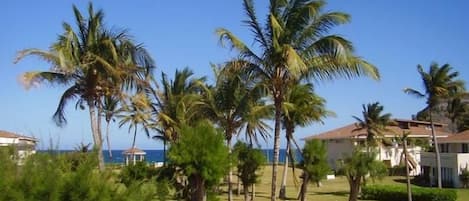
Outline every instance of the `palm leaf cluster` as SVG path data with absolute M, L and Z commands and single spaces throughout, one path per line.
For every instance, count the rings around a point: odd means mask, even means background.
M 104 14 L 102 10 L 95 11 L 91 3 L 88 8 L 88 18 L 83 16 L 77 7 L 73 6 L 76 26 L 63 22 L 64 33 L 60 34 L 56 42 L 52 44 L 49 50 L 27 49 L 19 52 L 16 62 L 30 55 L 34 55 L 50 63 L 51 67 L 48 71 L 33 71 L 24 73 L 22 77 L 26 88 L 44 83 L 55 85 L 62 85 L 68 87 L 63 93 L 53 118 L 57 125 L 62 126 L 66 124 L 65 107 L 71 101 L 76 100 L 76 106 L 82 108 L 88 106 L 90 113 L 93 137 L 95 146 L 101 151 L 102 139 L 100 125 L 100 115 L 105 97 L 113 96 L 121 98 L 126 91 L 138 90 L 145 86 L 145 78 L 151 74 L 154 67 L 153 60 L 142 46 L 136 45 L 125 30 L 114 32 L 103 25 Z M 104 165 L 101 153 L 100 158 L 100 166 L 103 170 Z
M 271 0 L 267 15 L 265 25 L 259 22 L 252 0 L 244 0 L 243 5 L 247 18 L 244 22 L 253 34 L 253 38 L 256 49 L 252 49 L 232 33 L 224 28 L 216 29 L 222 44 L 238 51 L 240 57 L 231 62 L 235 67 L 240 68 L 258 79 L 258 83 L 262 85 L 268 90 L 275 108 L 274 147 L 274 155 L 271 199 L 275 201 L 277 167 L 279 150 L 279 142 L 283 104 L 286 94 L 294 84 L 302 80 L 329 80 L 341 77 L 349 78 L 359 76 L 369 76 L 378 80 L 379 74 L 375 67 L 353 53 L 354 49 L 351 42 L 340 36 L 329 33 L 333 27 L 349 22 L 349 15 L 339 12 L 324 12 L 325 1 L 295 0 L 288 1 L 282 0 Z
M 384 107 L 378 102 L 374 102 L 376 103 L 371 103 L 366 105 L 362 105 L 363 110 L 362 111 L 362 119 L 356 116 L 352 117 L 357 120 L 356 126 L 357 128 L 353 131 L 363 130 L 361 129 L 366 129 L 367 136 L 366 137 L 366 141 L 368 146 L 376 146 L 378 142 L 382 142 L 384 140 L 383 136 L 384 132 L 388 132 L 387 126 L 394 123 L 391 119 L 391 114 L 389 113 L 382 114 Z

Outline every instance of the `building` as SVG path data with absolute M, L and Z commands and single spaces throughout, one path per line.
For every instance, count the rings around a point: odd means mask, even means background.
M 38 141 L 36 138 L 20 135 L 13 133 L 5 131 L 0 131 L 0 147 L 14 147 L 17 152 L 17 156 L 21 159 L 22 159 L 31 154 L 37 153 L 36 152 L 35 148 Z
M 403 147 L 395 141 L 396 137 L 401 136 L 404 132 L 409 133 L 409 139 L 416 141 L 420 140 L 421 142 L 428 143 L 431 139 L 431 127 L 429 122 L 401 119 L 394 119 L 396 124 L 386 126 L 387 130 L 389 130 L 382 134 L 388 143 L 379 145 L 377 159 L 382 161 L 390 167 L 401 165 L 403 161 Z M 353 123 L 348 125 L 304 138 L 304 140 L 319 139 L 327 142 L 328 156 L 328 163 L 332 169 L 337 170 L 337 163 L 351 154 L 356 146 L 364 143 L 366 139 L 367 135 L 366 129 L 360 129 Z M 421 167 L 420 167 L 422 147 L 414 145 L 408 145 L 408 151 L 410 155 L 410 164 L 412 168 L 411 175 L 419 175 L 421 171 Z M 445 124 L 434 123 L 437 133 L 437 138 L 444 138 L 450 135 L 449 133 L 445 132 Z
M 451 135 L 446 138 L 440 139 L 438 142 L 440 150 L 441 169 L 442 179 L 442 184 L 445 186 L 458 187 L 462 187 L 459 177 L 463 169 L 469 169 L 469 130 L 465 131 L 457 134 Z M 421 156 L 422 175 L 429 184 L 434 185 L 436 184 L 436 161 L 434 152 L 423 152 Z

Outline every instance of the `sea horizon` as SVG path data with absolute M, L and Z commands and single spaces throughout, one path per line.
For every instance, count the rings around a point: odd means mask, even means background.
M 111 153 L 112 153 L 112 158 L 110 157 L 109 152 L 108 150 L 103 150 L 103 154 L 105 163 L 115 163 L 120 164 L 124 163 L 123 151 L 128 150 L 126 149 L 113 149 Z M 153 163 L 164 162 L 164 153 L 163 155 L 164 150 L 162 149 L 143 149 L 146 153 L 145 157 L 145 161 L 148 163 Z M 270 164 L 273 160 L 273 149 L 261 149 L 266 156 L 268 164 L 269 162 Z M 285 159 L 286 153 L 285 149 L 280 149 L 279 158 L 279 162 L 281 163 L 285 162 Z M 53 150 L 51 151 L 62 153 L 60 152 L 72 152 L 77 150 L 71 149 L 62 149 L 60 150 Z M 301 155 L 299 151 L 296 151 L 295 157 L 298 162 L 301 158 Z M 50 151 L 52 150 L 47 149 L 45 150 L 36 150 L 39 152 L 45 152 Z

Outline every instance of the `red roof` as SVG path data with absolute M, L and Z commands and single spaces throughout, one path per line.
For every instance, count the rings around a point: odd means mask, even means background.
M 437 142 L 442 143 L 469 143 L 469 130 L 465 130 L 467 131 L 459 132 L 461 133 L 451 135 L 446 138 L 441 139 Z
M 351 124 L 335 129 L 314 135 L 304 138 L 304 140 L 315 139 L 336 139 L 355 138 L 363 136 L 364 138 L 367 134 L 366 129 L 358 129 L 357 124 Z M 409 132 L 411 137 L 431 137 L 431 129 L 425 127 L 421 127 L 411 126 L 407 129 L 403 129 L 396 125 L 387 126 L 388 131 L 383 134 L 387 137 L 392 137 L 398 135 L 402 135 L 404 131 Z M 410 120 L 396 119 L 395 121 L 400 122 L 409 122 L 421 124 L 426 125 L 430 123 L 425 122 Z M 440 130 L 437 130 L 436 134 L 439 138 L 444 137 L 451 135 L 450 133 L 444 132 Z M 443 124 L 436 124 L 441 126 Z
M 19 138 L 24 140 L 35 141 L 39 141 L 36 138 L 20 135 L 13 133 L 5 131 L 0 130 L 0 137 L 5 138 Z

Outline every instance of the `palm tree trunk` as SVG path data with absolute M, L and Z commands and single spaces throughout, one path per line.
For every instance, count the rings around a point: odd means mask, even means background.
M 135 127 L 133 139 L 132 145 L 131 150 L 132 148 L 131 156 L 131 160 L 133 160 L 132 163 L 134 165 L 136 164 L 135 157 L 134 159 L 135 150 L 132 150 L 135 148 L 136 140 L 137 129 L 137 125 L 135 125 Z
M 254 199 L 256 195 L 255 190 L 256 192 L 255 184 L 252 184 L 252 191 L 251 196 L 251 200 L 255 200 Z
M 241 182 L 239 176 L 237 178 L 237 196 L 240 196 L 241 192 Z
M 280 125 L 282 108 L 281 107 L 281 99 L 278 97 L 282 97 L 278 94 L 274 94 L 274 96 L 277 96 L 274 101 L 275 101 L 275 119 L 274 140 L 273 160 L 272 169 L 272 173 L 271 194 L 271 201 L 276 201 L 276 189 L 277 185 L 276 185 L 279 155 L 280 143 Z
M 305 201 L 306 199 L 307 190 L 307 186 L 309 181 L 309 176 L 308 174 L 304 172 L 303 175 L 303 181 L 302 183 L 300 192 L 299 196 L 299 200 L 301 201 Z
M 87 102 L 89 109 L 91 123 L 91 127 L 94 144 L 95 148 L 98 152 L 98 160 L 99 168 L 100 172 L 105 170 L 104 157 L 102 151 L 102 139 L 101 134 L 99 130 L 98 119 L 99 118 L 97 113 L 96 112 L 96 107 L 93 102 L 92 100 L 88 100 Z
M 442 180 L 441 169 L 441 161 L 439 147 L 436 136 L 436 133 L 433 120 L 433 108 L 431 107 L 429 108 L 430 112 L 430 119 L 432 135 L 434 145 L 436 161 L 437 165 L 437 180 L 438 188 L 442 189 L 442 183 L 441 178 Z
M 229 167 L 228 184 L 228 201 L 232 201 L 233 200 L 232 189 L 232 178 L 233 172 L 231 159 L 232 157 L 232 150 L 231 141 L 231 137 L 228 136 L 227 141 L 227 145 L 228 147 L 230 160 L 229 161 Z
M 412 195 L 410 179 L 409 167 L 408 163 L 409 159 L 408 160 L 407 144 L 407 140 L 408 139 L 404 138 L 404 147 L 405 161 L 406 175 L 407 185 L 408 201 L 412 201 Z
M 164 145 L 163 150 L 163 166 L 166 166 L 166 137 L 164 137 L 163 140 Z
M 287 136 L 289 136 L 288 133 L 286 138 L 287 140 L 286 151 L 284 167 L 283 172 L 282 181 L 279 194 L 279 198 L 281 199 L 285 199 L 286 197 L 286 184 L 288 168 L 289 159 L 290 143 L 290 138 Z
M 108 147 L 108 151 L 110 160 L 112 160 L 112 152 L 110 143 L 109 132 L 110 121 L 107 121 L 106 130 L 106 142 Z
M 249 186 L 248 186 L 244 184 L 243 183 L 244 198 L 245 201 L 249 201 L 251 200 L 249 196 L 250 195 L 249 192 Z
M 359 175 L 354 177 L 353 176 L 348 178 L 348 180 L 350 188 L 349 197 L 349 201 L 357 201 L 359 192 L 360 192 L 361 181 L 362 177 L 363 176 Z

